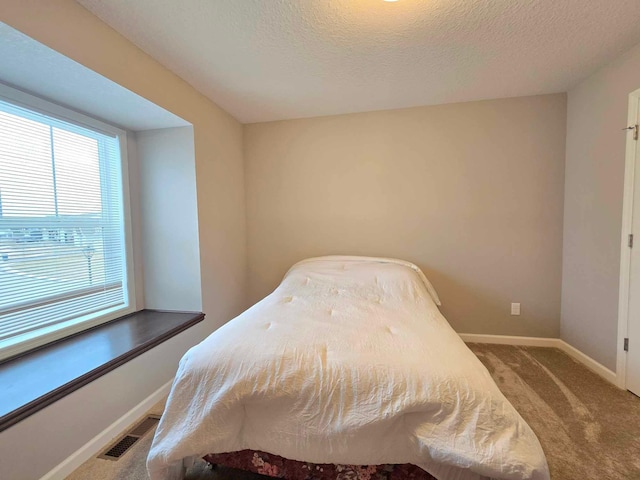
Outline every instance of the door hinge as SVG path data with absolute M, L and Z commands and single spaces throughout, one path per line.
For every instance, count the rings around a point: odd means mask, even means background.
M 628 352 L 629 350 L 629 338 L 625 338 L 623 347 L 625 352 Z
M 624 130 L 633 130 L 633 139 L 637 141 L 639 138 L 639 133 L 640 125 L 636 124 L 637 125 L 630 126 L 623 129 Z
M 629 234 L 628 237 L 628 246 L 629 248 L 633 248 L 634 240 L 634 236 L 633 234 Z

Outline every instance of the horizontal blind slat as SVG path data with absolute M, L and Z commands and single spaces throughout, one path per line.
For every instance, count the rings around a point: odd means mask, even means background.
M 126 288 L 126 255 L 124 238 L 121 165 L 118 139 L 5 101 L 0 101 L 0 341 L 127 303 Z

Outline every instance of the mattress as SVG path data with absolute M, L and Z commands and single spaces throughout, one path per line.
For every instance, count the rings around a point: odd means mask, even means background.
M 146 463 L 152 480 L 180 478 L 184 459 L 218 453 L 256 450 L 295 460 L 321 464 L 379 465 L 384 464 L 414 464 L 441 480 L 475 480 L 485 478 L 512 480 L 549 480 L 545 456 L 534 433 L 496 386 L 488 372 L 450 326 L 437 307 L 435 291 L 417 266 L 393 259 L 333 256 L 305 260 L 293 266 L 273 293 L 190 349 L 182 359 Z

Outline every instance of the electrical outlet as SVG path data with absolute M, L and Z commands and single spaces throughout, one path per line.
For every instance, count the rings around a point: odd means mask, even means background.
M 511 315 L 520 315 L 520 303 L 511 303 Z

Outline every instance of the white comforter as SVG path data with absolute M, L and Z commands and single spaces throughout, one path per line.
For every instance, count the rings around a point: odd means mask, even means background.
M 179 477 L 183 459 L 206 454 L 252 449 L 315 463 L 356 464 L 413 463 L 440 479 L 476 479 L 484 476 L 502 479 L 549 479 L 545 457 L 534 433 L 497 388 L 488 372 L 448 324 L 435 305 L 437 297 L 418 268 L 404 261 L 357 257 L 325 257 L 303 261 L 292 268 L 273 293 L 184 354 L 148 458 L 148 467 L 152 480 Z

